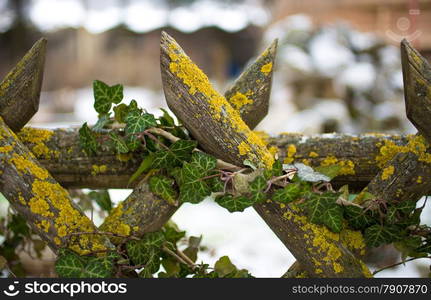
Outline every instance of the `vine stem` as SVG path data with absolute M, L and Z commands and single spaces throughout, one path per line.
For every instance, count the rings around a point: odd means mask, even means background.
M 188 265 L 193 268 L 195 268 L 195 266 L 193 262 L 191 264 L 185 260 L 179 255 L 171 250 L 165 246 L 163 246 L 162 249 L 163 251 L 172 256 L 176 259 L 181 263 L 187 265 Z
M 411 261 L 422 258 L 431 259 L 431 256 L 426 256 L 428 257 L 416 257 L 408 259 L 404 261 L 393 264 L 382 268 L 373 272 L 373 276 L 378 273 L 382 271 L 390 268 L 395 267 L 399 265 L 404 264 Z

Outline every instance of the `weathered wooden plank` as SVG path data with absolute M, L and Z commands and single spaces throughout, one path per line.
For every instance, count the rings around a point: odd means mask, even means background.
M 32 48 L 27 53 L 18 63 L 13 70 L 10 71 L 0 84 L 0 115 L 8 126 L 15 132 L 20 130 L 33 116 L 38 111 L 43 75 L 47 40 L 43 38 L 36 42 Z
M 108 239 L 100 235 L 68 236 L 71 234 L 81 232 L 93 232 L 97 230 L 92 222 L 73 202 L 66 190 L 59 185 L 46 169 L 42 167 L 34 156 L 22 143 L 0 116 L 0 192 L 7 198 L 11 205 L 20 215 L 24 217 L 30 226 L 49 246 L 52 250 L 56 251 L 61 247 L 67 247 L 81 254 L 108 249 L 111 245 Z

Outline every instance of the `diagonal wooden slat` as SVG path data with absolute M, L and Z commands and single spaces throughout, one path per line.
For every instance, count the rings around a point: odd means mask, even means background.
M 33 116 L 38 110 L 42 83 L 46 50 L 46 39 L 40 38 L 34 45 L 17 64 L 14 69 L 9 72 L 0 84 L 0 115 L 11 129 L 16 132 L 20 130 Z

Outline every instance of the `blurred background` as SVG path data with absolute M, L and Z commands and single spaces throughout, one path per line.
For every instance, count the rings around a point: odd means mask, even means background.
M 174 37 L 189 55 L 206 73 L 220 92 L 224 92 L 250 61 L 275 39 L 279 39 L 278 55 L 275 68 L 269 116 L 256 128 L 272 135 L 282 132 L 299 132 L 309 134 L 329 132 L 362 133 L 366 132 L 413 133 L 414 129 L 405 116 L 399 46 L 400 39 L 407 38 L 426 58 L 431 58 L 431 0 L 219 0 L 0 0 L 0 77 L 4 77 L 37 39 L 43 36 L 49 40 L 40 109 L 30 124 L 39 127 L 79 126 L 84 122 L 94 123 L 98 117 L 93 111 L 92 80 L 98 79 L 110 84 L 125 84 L 125 99 L 134 99 L 151 113 L 160 115 L 160 107 L 167 108 L 161 88 L 159 64 L 159 46 L 160 32 L 164 30 Z M 208 200 L 198 205 L 184 205 L 173 217 L 180 227 L 195 235 L 203 234 L 203 243 L 209 248 L 200 258 L 212 264 L 221 255 L 229 255 L 234 263 L 250 270 L 254 276 L 280 277 L 295 260 L 253 210 L 248 208 L 244 213 L 230 213 Z M 379 276 L 425 276 L 429 271 L 429 265 L 419 260 L 400 267 L 379 273 Z M 117 202 L 125 198 L 130 190 L 110 190 L 111 197 Z M 49 269 L 53 259 L 48 253 L 40 262 L 40 267 Z M 428 211 L 424 211 L 424 222 L 431 224 L 431 212 L 428 204 Z M 0 210 L 3 215 L 7 212 L 7 202 L 3 199 Z M 376 266 L 382 267 L 377 257 Z

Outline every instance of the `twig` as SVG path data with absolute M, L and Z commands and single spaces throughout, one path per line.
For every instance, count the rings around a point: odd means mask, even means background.
M 426 256 L 428 257 L 416 257 L 408 259 L 404 261 L 387 266 L 373 272 L 373 276 L 378 273 L 386 269 L 387 269 L 398 266 L 399 265 L 404 264 L 411 261 L 418 259 L 423 258 L 431 259 L 431 256 Z

